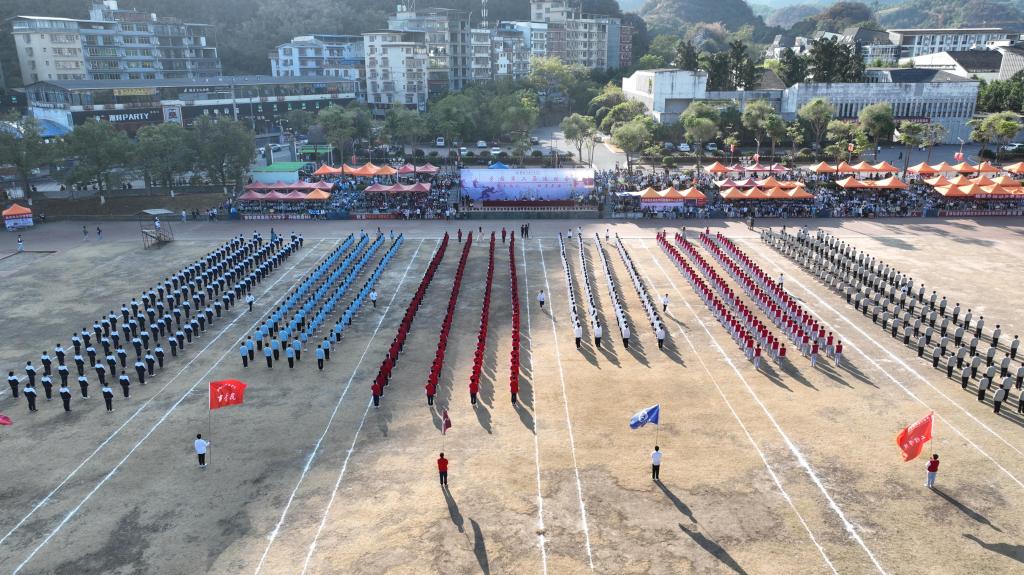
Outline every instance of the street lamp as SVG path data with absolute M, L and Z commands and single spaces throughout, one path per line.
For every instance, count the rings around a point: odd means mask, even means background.
M 959 157 L 955 158 L 959 161 L 962 161 L 963 155 L 963 149 L 965 142 L 963 138 L 959 137 L 957 138 L 960 143 L 960 146 L 959 151 L 957 155 Z

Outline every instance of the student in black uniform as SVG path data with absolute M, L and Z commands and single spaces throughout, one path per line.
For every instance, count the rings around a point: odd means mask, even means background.
M 36 412 L 36 391 L 33 385 L 29 383 L 24 386 L 23 392 L 28 404 L 30 412 Z
M 112 388 L 104 384 L 101 388 L 107 412 L 111 412 L 114 410 L 112 406 L 113 392 Z
M 88 399 L 88 390 L 89 384 L 87 379 L 84 375 L 78 376 L 78 382 L 80 389 L 81 395 L 83 399 Z
M 71 392 L 66 384 L 62 384 L 59 389 L 59 394 L 61 398 L 65 412 L 72 412 L 70 404 L 71 400 Z
M 13 371 L 9 371 L 9 374 L 7 380 L 10 386 L 12 394 L 12 397 L 17 398 L 19 397 L 19 387 L 20 381 L 15 375 Z

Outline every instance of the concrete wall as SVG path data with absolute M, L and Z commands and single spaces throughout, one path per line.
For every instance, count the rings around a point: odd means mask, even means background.
M 701 71 L 664 70 L 641 70 L 622 80 L 622 88 L 627 99 L 642 102 L 657 122 L 664 123 L 671 123 L 677 120 L 679 115 L 692 101 L 706 99 L 707 72 Z

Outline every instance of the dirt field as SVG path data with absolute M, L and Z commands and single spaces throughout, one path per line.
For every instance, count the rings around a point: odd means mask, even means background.
M 606 337 L 598 350 L 586 325 L 583 347 L 575 350 L 556 235 L 571 222 L 533 222 L 530 239 L 517 242 L 523 352 L 520 406 L 511 406 L 508 385 L 511 319 L 507 246 L 498 241 L 481 403 L 473 409 L 467 389 L 486 278 L 487 237 L 475 239 L 460 294 L 436 407 L 427 407 L 423 390 L 462 247 L 453 238 L 420 310 L 379 410 L 370 404 L 369 386 L 443 231 L 459 227 L 441 222 L 392 223 L 407 239 L 378 282 L 378 307 L 364 306 L 321 373 L 307 352 L 293 371 L 285 363 L 240 365 L 236 344 L 350 232 L 376 231 L 376 222 L 283 223 L 276 230 L 302 232 L 306 245 L 258 287 L 255 312 L 233 309 L 181 355 L 107 414 L 99 395 L 84 402 L 74 388 L 73 412 L 65 415 L 57 398 L 30 415 L 23 399 L 0 393 L 0 411 L 15 422 L 0 429 L 0 572 L 33 574 L 222 573 L 602 573 L 941 574 L 1024 573 L 1024 418 L 1017 413 L 1017 390 L 998 416 L 974 396 L 903 346 L 737 222 L 710 222 L 771 274 L 785 273 L 787 289 L 847 345 L 842 369 L 791 353 L 786 365 L 754 369 L 653 239 L 660 223 L 583 223 L 590 280 Z M 144 252 L 136 223 L 103 223 L 104 239 L 82 239 L 81 224 L 49 224 L 23 233 L 29 254 L 13 255 L 14 233 L 0 236 L 0 367 L 16 370 L 97 317 L 238 233 L 252 234 L 252 223 L 175 223 L 177 242 Z M 1005 342 L 1024 329 L 1019 303 L 1024 220 L 1003 218 L 987 220 L 786 221 L 823 227 L 986 317 L 987 327 L 1002 324 Z M 607 228 L 620 236 L 653 295 L 669 294 L 669 343 L 660 351 L 614 244 L 603 245 L 634 335 L 629 350 L 616 335 L 607 282 L 592 235 Z M 894 439 L 897 431 L 934 409 L 937 439 L 926 448 L 943 461 L 935 491 L 925 488 L 924 458 L 903 464 Z M 235 377 L 249 383 L 245 404 L 215 411 L 209 428 L 206 381 Z M 439 488 L 435 460 L 442 447 L 440 410 L 448 408 L 453 425 L 443 444 L 451 463 L 448 492 Z M 663 410 L 661 428 L 628 429 L 630 415 L 657 402 Z M 199 469 L 191 446 L 197 432 L 212 439 L 211 467 Z M 566 256 L 580 298 L 584 281 L 575 242 L 566 242 Z M 656 436 L 664 454 L 660 484 L 650 480 L 650 455 Z M 381 249 L 354 285 L 360 285 L 384 253 Z M 541 288 L 549 295 L 543 310 L 535 300 Z

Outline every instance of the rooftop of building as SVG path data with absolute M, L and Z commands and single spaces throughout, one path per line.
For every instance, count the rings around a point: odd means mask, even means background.
M 883 75 L 889 83 L 948 83 L 969 82 L 973 80 L 941 70 L 921 68 L 871 68 L 867 71 L 876 75 Z
M 883 44 L 892 44 L 888 32 L 881 30 L 877 30 L 860 27 L 847 27 L 841 34 L 844 39 L 848 42 L 854 42 L 864 44 L 876 45 Z
M 995 33 L 1012 32 L 1002 27 L 963 27 L 961 28 L 896 28 L 888 30 L 890 33 L 905 34 L 937 34 L 960 33 Z
M 27 88 L 42 84 L 47 84 L 71 91 L 82 90 L 94 90 L 132 88 L 160 88 L 216 86 L 239 86 L 314 83 L 320 84 L 347 81 L 341 78 L 336 78 L 320 76 L 299 76 L 277 77 L 261 75 L 251 76 L 222 76 L 198 79 L 150 79 L 128 80 L 48 80 L 29 85 Z
M 950 57 L 968 72 L 998 72 L 1002 61 L 1002 54 L 996 50 L 968 50 L 966 51 L 952 51 L 946 52 Z

